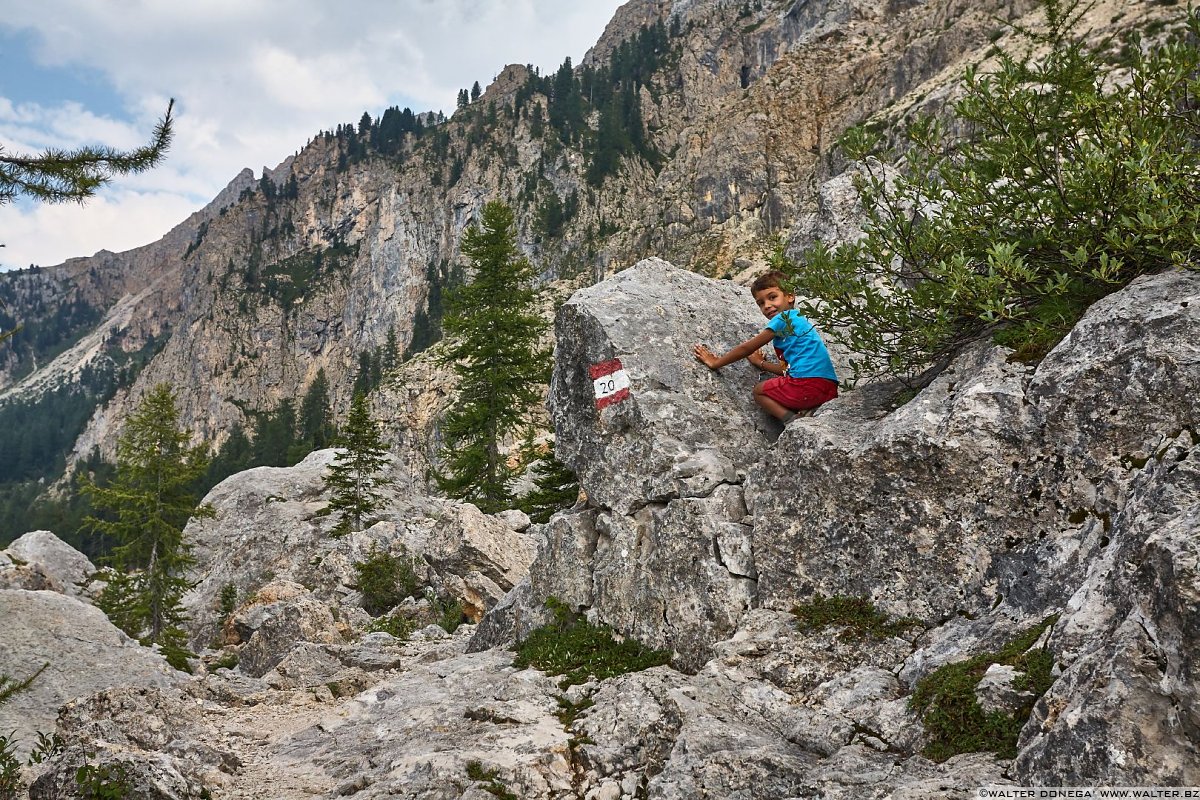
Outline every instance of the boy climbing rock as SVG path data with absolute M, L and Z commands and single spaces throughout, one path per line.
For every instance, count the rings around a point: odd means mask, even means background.
M 755 367 L 778 376 L 759 383 L 753 390 L 755 402 L 772 415 L 786 423 L 799 412 L 812 410 L 838 395 L 837 377 L 825 345 L 812 323 L 793 309 L 795 296 L 784 287 L 785 276 L 780 271 L 771 271 L 757 278 L 751 286 L 751 292 L 758 306 L 768 321 L 762 332 L 718 356 L 701 343 L 693 347 L 695 357 L 713 371 L 746 357 Z M 771 341 L 779 362 L 768 362 L 759 349 Z

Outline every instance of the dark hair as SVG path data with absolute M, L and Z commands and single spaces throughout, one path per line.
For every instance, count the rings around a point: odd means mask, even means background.
M 787 276 L 782 272 L 778 270 L 772 270 L 758 277 L 752 284 L 750 288 L 753 296 L 769 288 L 777 288 L 787 293 L 791 292 Z

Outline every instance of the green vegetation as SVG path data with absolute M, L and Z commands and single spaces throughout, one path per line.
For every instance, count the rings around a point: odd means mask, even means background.
M 331 492 L 330 501 L 322 514 L 340 512 L 340 519 L 333 531 L 335 535 L 362 530 L 364 522 L 378 507 L 382 500 L 379 489 L 392 481 L 379 473 L 388 464 L 387 449 L 383 444 L 378 424 L 372 419 L 365 397 L 357 393 L 353 399 L 349 415 L 339 442 L 342 448 L 329 466 L 324 479 L 326 488 Z
M 223 655 L 218 659 L 212 662 L 208 667 L 209 671 L 214 671 L 220 669 L 232 669 L 237 667 L 240 662 L 240 657 L 238 653 L 234 652 L 230 652 Z
M 513 498 L 510 487 L 517 474 L 500 452 L 502 442 L 528 425 L 528 411 L 542 399 L 542 385 L 548 377 L 549 354 L 542 349 L 541 339 L 547 325 L 538 312 L 539 293 L 534 268 L 516 246 L 514 212 L 504 204 L 494 200 L 484 206 L 481 223 L 468 229 L 463 238 L 462 252 L 473 264 L 475 279 L 451 292 L 443 328 L 452 337 L 439 357 L 440 363 L 451 365 L 459 378 L 458 399 L 443 418 L 443 471 L 436 476 L 440 488 L 450 496 L 472 502 L 487 514 L 512 507 Z
M 608 626 L 593 626 L 553 597 L 546 602 L 556 618 L 551 624 L 535 630 L 517 646 L 514 666 L 520 669 L 534 667 L 550 675 L 561 675 L 560 688 L 584 683 L 592 679 L 600 680 L 669 663 L 671 656 L 670 652 L 651 650 L 630 637 L 617 642 Z
M 18 381 L 33 371 L 35 364 L 47 364 L 72 346 L 103 317 L 103 311 L 82 299 L 63 297 L 56 301 L 43 299 L 42 294 L 51 290 L 49 285 L 39 279 L 45 271 L 35 266 L 27 270 L 15 271 L 4 275 L 0 285 L 0 329 L 11 332 L 11 338 L 5 340 L 4 362 L 11 369 L 13 382 Z M 8 309 L 18 310 L 25 317 L 22 321 Z
M 560 710 L 555 714 L 565 728 L 569 729 L 575 720 L 585 711 L 595 705 L 595 701 L 590 697 L 585 697 L 581 699 L 577 703 L 573 702 L 566 696 L 561 696 L 556 699 Z
M 535 523 L 547 523 L 554 512 L 572 506 L 579 498 L 580 487 L 576 475 L 554 457 L 553 452 L 549 452 L 536 462 L 532 468 L 531 473 L 534 479 L 534 489 L 520 499 L 519 506 Z
M 406 639 L 413 631 L 435 623 L 448 633 L 454 633 L 466 618 L 461 603 L 450 597 L 438 596 L 431 587 L 426 587 L 423 594 L 429 603 L 425 606 L 418 605 L 413 609 L 396 610 L 373 621 L 364 629 L 368 632 L 383 631 L 399 639 Z M 415 597 L 418 593 L 415 583 L 411 594 Z
M 517 796 L 508 790 L 506 786 L 500 781 L 498 771 L 485 769 L 479 761 L 470 761 L 466 766 L 466 774 L 473 781 L 479 782 L 484 784 L 481 788 L 501 800 L 518 800 Z
M 374 547 L 365 560 L 353 564 L 357 577 L 357 587 L 363 597 L 363 608 L 374 617 L 386 613 L 407 597 L 419 596 L 419 582 L 414 569 L 412 559 L 405 553 L 394 554 Z
M 173 98 L 164 115 L 155 126 L 150 144 L 128 151 L 120 151 L 109 147 L 87 146 L 68 151 L 51 147 L 38 156 L 8 152 L 0 145 L 0 207 L 23 195 L 37 201 L 50 203 L 67 202 L 83 202 L 94 195 L 95 191 L 109 182 L 113 176 L 141 173 L 157 165 L 165 155 L 173 135 Z
M 237 586 L 231 582 L 223 585 L 219 594 L 219 612 L 223 625 L 231 617 L 237 606 Z
M 797 630 L 803 632 L 818 630 L 833 626 L 844 626 L 839 637 L 849 639 L 860 639 L 865 638 L 882 639 L 900 636 L 916 627 L 924 627 L 920 621 L 912 618 L 892 619 L 878 610 L 867 598 L 838 596 L 826 597 L 817 593 L 811 602 L 795 606 L 792 612 L 796 617 Z
M 954 124 L 923 117 L 911 121 L 897 171 L 885 172 L 878 159 L 897 163 L 899 152 L 883 150 L 881 138 L 865 128 L 852 129 L 841 141 L 846 155 L 863 165 L 858 185 L 867 217 L 865 238 L 830 249 L 820 245 L 807 252 L 794 270 L 797 290 L 822 301 L 805 303 L 802 312 L 861 357 L 855 364 L 855 376 L 889 373 L 910 377 L 943 365 L 966 343 L 988 336 L 1015 349 L 1017 359 L 1036 360 L 1060 340 L 1092 303 L 1141 275 L 1175 267 L 1195 268 L 1200 239 L 1200 206 L 1195 175 L 1200 168 L 1200 114 L 1192 100 L 1200 88 L 1200 12 L 1188 12 L 1187 29 L 1163 45 L 1143 50 L 1136 32 L 1130 34 L 1127 66 L 1110 66 L 1104 54 L 1108 43 L 1091 46 L 1077 36 L 1084 10 L 1077 1 L 1045 0 L 1046 32 L 1019 30 L 1031 47 L 1020 53 L 1002 52 L 995 73 L 967 72 L 963 97 L 953 105 Z
M 0 703 L 3 703 L 15 695 L 29 688 L 36 679 L 49 667 L 49 663 L 46 663 L 35 672 L 27 678 L 19 680 L 12 677 L 6 674 L 0 673 Z
M 109 561 L 113 568 L 106 573 L 107 585 L 96 602 L 119 628 L 145 644 L 158 644 L 174 667 L 186 669 L 186 635 L 180 626 L 185 618 L 180 598 L 190 585 L 183 574 L 192 561 L 182 530 L 192 516 L 211 514 L 211 509 L 199 508 L 190 488 L 207 467 L 207 446 L 189 447 L 190 433 L 180 428 L 174 393 L 167 384 L 156 385 L 126 422 L 118 442 L 116 475 L 106 487 L 85 480 L 82 489 L 96 508 L 109 512 L 107 517 L 92 516 L 86 520 L 91 529 L 117 542 Z
M 63 474 L 67 455 L 98 406 L 110 400 L 119 388 L 128 387 L 164 342 L 152 339 L 135 351 L 126 353 L 118 339 L 109 341 L 104 355 L 82 370 L 74 383 L 49 389 L 35 401 L 15 400 L 0 404 L 0 451 L 6 455 L 0 462 L 0 546 L 31 530 L 48 529 L 89 556 L 101 555 L 102 547 L 92 542 L 82 526 L 82 519 L 93 511 L 86 499 L 71 493 L 56 498 L 43 495 L 44 486 Z M 103 476 L 112 470 L 95 452 L 77 468 Z
M 0 735 L 0 800 L 13 800 L 25 796 L 20 763 L 16 756 L 17 740 L 10 735 Z M 5 702 L 18 693 L 27 690 L 38 677 L 50 666 L 46 663 L 26 679 L 16 679 L 0 672 L 0 703 Z M 31 765 L 39 763 L 61 751 L 62 743 L 57 734 L 47 735 L 39 731 L 37 743 L 32 749 L 27 763 Z
M 15 753 L 17 742 L 12 736 L 0 735 L 0 800 L 15 800 L 22 795 L 23 783 L 21 779 L 21 765 Z
M 328 378 L 321 368 L 304 394 L 298 415 L 291 399 L 286 397 L 274 409 L 264 412 L 243 411 L 253 420 L 253 432 L 248 436 L 242 424 L 235 425 L 213 459 L 204 477 L 197 486 L 197 493 L 202 495 L 230 475 L 258 466 L 292 466 L 315 450 L 331 446 L 337 435 L 331 408 Z
M 131 800 L 134 789 L 128 766 L 120 761 L 104 765 L 85 763 L 76 770 L 75 781 L 79 789 L 80 797 L 86 800 Z
M 1043 633 L 1058 620 L 1056 614 L 1022 633 L 996 652 L 979 655 L 965 661 L 946 665 L 918 681 L 909 700 L 910 707 L 919 713 L 930 741 L 922 753 L 938 763 L 962 752 L 994 752 L 1002 758 L 1015 758 L 1017 738 L 1037 699 L 1052 685 L 1053 655 L 1046 649 L 1029 650 Z M 975 696 L 975 687 L 991 664 L 1010 665 L 1025 673 L 1023 684 L 1015 688 L 1031 692 L 1032 696 L 1015 714 L 996 711 L 985 713 L 980 707 Z

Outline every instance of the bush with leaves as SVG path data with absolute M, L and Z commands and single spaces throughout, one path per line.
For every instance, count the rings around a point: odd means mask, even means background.
M 841 139 L 845 154 L 861 163 L 858 185 L 867 219 L 864 238 L 831 249 L 820 245 L 805 253 L 794 273 L 797 291 L 820 299 L 801 304 L 803 312 L 858 355 L 854 376 L 933 374 L 967 343 L 987 336 L 1016 349 L 1018 358 L 1037 360 L 1066 334 L 1090 304 L 1145 274 L 1175 267 L 1197 268 L 1193 260 L 1200 245 L 1200 121 L 1196 100 L 1200 86 L 1200 14 L 1188 12 L 1185 28 L 1160 45 L 1145 47 L 1134 31 L 1122 47 L 1123 63 L 1111 64 L 1114 42 L 1091 45 L 1075 35 L 1087 9 L 1075 1 L 1044 0 L 1045 28 L 1016 30 L 1026 45 L 1019 53 L 1000 52 L 995 71 L 967 70 L 963 97 L 953 105 L 954 126 L 926 116 L 910 122 L 903 154 L 880 151 L 880 139 L 865 128 L 854 128 Z M 885 168 L 882 161 L 899 161 L 896 169 Z
M 374 617 L 390 610 L 406 598 L 418 596 L 419 584 L 410 556 L 403 552 L 397 554 L 373 548 L 364 560 L 353 564 L 357 577 L 357 587 L 362 595 L 363 608 Z

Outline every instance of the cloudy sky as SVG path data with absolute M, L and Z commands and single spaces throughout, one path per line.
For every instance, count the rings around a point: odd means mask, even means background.
M 557 68 L 567 56 L 577 63 L 624 0 L 350 0 L 338 4 L 313 0 L 50 0 L 0 0 L 0 146 L 10 155 L 97 143 L 127 149 L 145 143 L 171 97 L 176 98 L 176 138 L 165 164 L 145 174 L 118 179 L 85 205 L 36 205 L 21 201 L 0 207 L 0 269 L 53 264 L 102 249 L 120 251 L 151 242 L 207 202 L 243 168 L 274 167 L 321 130 L 357 121 L 365 110 L 377 117 L 388 105 L 452 113 L 458 91 L 478 80 L 484 88 L 507 63 L 535 64 L 545 72 Z

